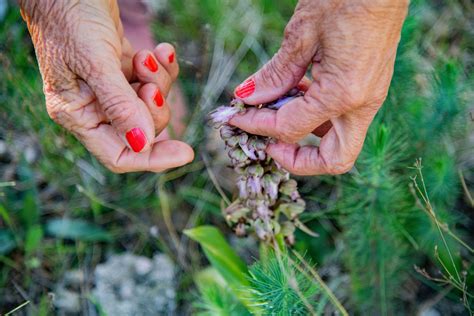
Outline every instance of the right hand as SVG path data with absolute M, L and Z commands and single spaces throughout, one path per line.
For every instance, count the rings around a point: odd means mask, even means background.
M 143 50 L 135 54 L 124 35 L 116 1 L 102 0 L 85 0 L 65 1 L 43 0 L 20 0 L 21 13 L 28 26 L 35 49 L 42 77 L 47 109 L 51 118 L 71 132 L 110 170 L 117 173 L 136 171 L 149 171 L 158 172 L 183 165 L 192 161 L 195 155 L 191 147 L 183 142 L 173 140 L 155 141 L 155 133 L 159 134 L 167 125 L 170 117 L 166 97 L 179 72 L 179 68 L 175 56 L 174 48 L 168 44 L 160 44 L 152 51 Z M 130 84 L 135 80 L 139 80 L 138 84 Z

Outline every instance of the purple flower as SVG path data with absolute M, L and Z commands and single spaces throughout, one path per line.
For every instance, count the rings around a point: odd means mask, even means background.
M 251 160 L 257 160 L 257 156 L 256 155 L 255 150 L 251 149 L 247 144 L 240 144 L 240 147 Z
M 248 197 L 247 186 L 247 182 L 245 178 L 243 177 L 239 177 L 237 181 L 237 185 L 239 190 L 239 198 L 244 199 L 245 199 Z
M 259 218 L 265 221 L 269 220 L 272 212 L 271 211 L 269 208 L 268 204 L 264 201 L 259 201 L 257 207 L 256 212 Z
M 220 106 L 209 114 L 209 117 L 214 127 L 218 128 L 225 124 L 236 114 L 242 110 L 240 108 L 234 107 L 224 106 Z
M 277 183 L 270 174 L 266 174 L 262 179 L 262 185 L 264 189 L 266 194 L 268 194 L 268 195 L 272 201 L 276 200 L 278 196 L 278 181 Z
M 228 125 L 224 125 L 220 130 L 220 135 L 223 140 L 226 140 L 235 135 L 236 135 L 236 129 L 233 127 Z
M 247 183 L 247 188 L 250 194 L 250 196 L 254 196 L 253 197 L 261 195 L 261 191 L 262 187 L 261 182 L 261 178 L 256 176 L 252 176 L 248 178 Z
M 269 232 L 266 226 L 262 221 L 257 219 L 254 223 L 253 227 L 254 225 L 255 232 L 260 239 L 262 240 L 266 240 L 269 236 L 272 233 L 270 232 Z

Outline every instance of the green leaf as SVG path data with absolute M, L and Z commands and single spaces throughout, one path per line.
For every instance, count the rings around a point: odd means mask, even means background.
M 30 253 L 38 248 L 43 237 L 43 231 L 41 226 L 40 225 L 37 225 L 33 226 L 27 231 L 25 241 L 25 251 L 26 253 Z
M 248 285 L 247 273 L 248 271 L 246 265 L 238 256 L 227 242 L 221 232 L 213 226 L 201 226 L 196 228 L 183 231 L 187 236 L 196 241 L 201 245 L 208 259 L 214 267 L 230 285 L 244 286 Z
M 22 185 L 26 189 L 24 189 L 22 198 L 23 206 L 20 211 L 19 215 L 22 225 L 27 228 L 31 227 L 39 222 L 40 214 L 40 204 L 36 187 L 34 174 L 27 162 L 22 158 L 18 171 L 19 176 Z
M 186 235 L 200 244 L 206 256 L 212 265 L 227 283 L 229 287 L 237 298 L 254 314 L 260 315 L 259 308 L 252 304 L 250 298 L 251 294 L 249 288 L 250 283 L 249 280 L 248 269 L 246 265 L 227 242 L 221 232 L 213 226 L 201 226 L 196 228 L 183 231 Z
M 199 300 L 193 304 L 196 307 L 197 311 L 196 315 L 203 316 L 237 316 L 250 315 L 250 314 L 234 294 L 220 274 L 215 268 L 209 267 L 196 273 L 194 279 L 200 294 Z
M 46 227 L 46 232 L 51 235 L 59 238 L 86 241 L 110 241 L 111 237 L 109 233 L 101 227 L 83 220 L 77 219 L 54 219 L 47 222 Z
M 0 255 L 6 255 L 16 247 L 16 243 L 13 235 L 10 231 L 4 230 L 0 230 Z

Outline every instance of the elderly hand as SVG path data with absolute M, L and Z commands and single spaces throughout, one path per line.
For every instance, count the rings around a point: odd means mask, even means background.
M 153 52 L 144 50 L 135 54 L 124 36 L 116 1 L 102 0 L 85 0 L 65 1 L 43 0 L 22 0 L 20 4 L 22 15 L 26 22 L 32 38 L 43 79 L 47 110 L 52 119 L 70 131 L 107 167 L 114 172 L 145 171 L 157 172 L 191 162 L 195 153 L 186 143 L 171 140 L 155 141 L 155 133 L 159 134 L 167 125 L 170 117 L 169 108 L 166 102 L 166 97 L 179 72 L 179 68 L 176 61 L 174 48 L 168 44 L 159 44 Z
M 235 95 L 246 103 L 256 105 L 274 100 L 297 85 L 306 91 L 305 95 L 290 102 L 277 111 L 268 109 L 250 109 L 243 115 L 237 115 L 230 120 L 231 124 L 251 133 L 274 137 L 279 141 L 268 146 L 267 152 L 289 172 L 300 175 L 339 174 L 350 170 L 361 150 L 369 125 L 386 97 L 393 72 L 394 62 L 402 25 L 407 12 L 408 0 L 300 0 L 293 15 L 286 28 L 283 42 L 279 51 L 265 66 L 236 88 Z M 322 137 L 319 147 L 305 146 L 301 147 L 296 143 L 311 133 Z M 313 81 L 303 78 L 310 64 Z

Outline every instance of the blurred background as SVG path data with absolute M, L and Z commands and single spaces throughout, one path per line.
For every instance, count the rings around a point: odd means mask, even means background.
M 182 230 L 206 224 L 215 226 L 224 233 L 228 242 L 253 273 L 250 288 L 259 297 L 254 304 L 270 307 L 266 313 L 273 315 L 344 314 L 327 291 L 310 290 L 290 296 L 284 278 L 265 279 L 258 242 L 252 237 L 237 239 L 227 226 L 221 213 L 223 196 L 235 197 L 235 189 L 222 142 L 204 122 L 209 111 L 230 100 L 233 88 L 267 61 L 278 50 L 284 28 L 296 4 L 296 0 L 163 0 L 148 0 L 155 17 L 152 30 L 158 42 L 167 41 L 176 45 L 181 67 L 180 81 L 190 108 L 188 128 L 185 138 L 196 150 L 196 160 L 185 167 L 160 174 L 141 173 L 113 175 L 97 162 L 74 137 L 50 120 L 45 110 L 42 86 L 31 42 L 17 6 L 7 1 L 0 1 L 0 314 L 29 315 L 190 315 L 244 315 L 250 313 L 242 302 L 214 272 L 205 283 L 201 277 L 209 263 L 198 244 L 182 234 Z M 297 232 L 295 248 L 318 273 L 336 299 L 352 315 L 470 315 L 474 309 L 474 199 L 474 4 L 467 0 L 413 0 L 404 26 L 394 76 L 388 98 L 371 127 L 362 153 L 354 169 L 347 175 L 298 178 L 300 192 L 307 202 L 307 210 L 303 217 L 305 224 L 320 235 L 317 239 L 301 232 Z M 278 302 L 289 303 L 277 310 Z

